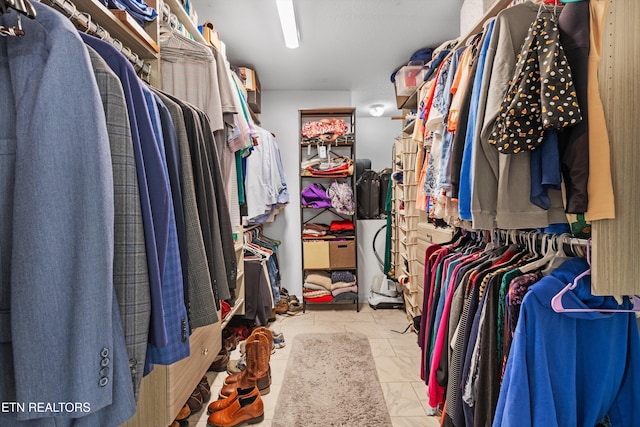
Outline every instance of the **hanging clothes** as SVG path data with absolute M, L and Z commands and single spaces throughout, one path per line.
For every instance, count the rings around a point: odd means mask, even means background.
M 137 398 L 143 374 L 151 314 L 151 298 L 146 247 L 137 171 L 125 97 L 120 80 L 95 50 L 88 48 L 93 70 L 103 103 L 110 146 L 114 185 L 114 285 L 122 319 L 135 395 Z
M 589 207 L 584 217 L 588 221 L 593 221 L 601 219 L 615 219 L 615 208 L 610 157 L 611 159 L 609 136 L 603 108 L 598 80 L 598 70 L 601 58 L 603 33 L 609 4 L 605 1 L 589 0 L 590 13 L 589 19 L 590 37 L 587 77 L 587 106 L 589 113 L 588 131 L 589 139 L 589 165 L 590 177 L 588 184 Z
M 275 209 L 289 203 L 289 194 L 279 149 L 275 137 L 268 131 L 258 126 L 254 126 L 253 131 L 257 140 L 246 160 L 246 173 L 245 180 L 247 211 L 247 216 L 250 223 L 264 223 Z
M 71 22 L 54 10 L 38 2 L 33 2 L 38 19 L 22 21 L 25 37 L 0 37 L 0 117 L 0 194 L 0 253 L 0 306 L 2 314 L 0 341 L 0 400 L 7 402 L 87 402 L 91 412 L 74 412 L 62 417 L 53 407 L 44 411 L 0 413 L 0 425 L 118 426 L 135 413 L 133 386 L 121 318 L 113 284 L 114 228 L 113 174 L 104 111 L 87 51 Z M 0 15 L 0 25 L 12 26 L 17 18 L 11 13 Z M 102 370 L 101 361 L 109 365 L 110 370 Z M 20 125 L 22 119 L 30 121 L 28 126 Z
M 588 209 L 588 183 L 591 172 L 589 167 L 590 163 L 588 93 L 588 63 L 590 39 L 590 33 L 589 26 L 585 24 L 589 21 L 589 1 L 566 4 L 559 16 L 558 23 L 562 43 L 571 71 L 572 77 L 576 90 L 577 98 L 582 114 L 582 122 L 564 130 L 560 135 L 561 154 L 566 192 L 566 212 L 571 213 L 585 213 Z
M 179 147 L 181 167 L 182 201 L 186 233 L 186 251 L 182 259 L 186 259 L 188 299 L 187 303 L 189 323 L 192 329 L 218 322 L 217 312 L 213 293 L 212 276 L 208 263 L 198 209 L 194 181 L 193 169 L 184 115 L 179 104 L 162 92 L 154 90 L 169 111 L 176 131 L 176 136 Z
M 479 118 L 483 123 L 481 132 L 475 135 L 473 155 L 472 208 L 473 227 L 477 229 L 516 229 L 545 227 L 551 223 L 566 223 L 561 194 L 556 191 L 549 191 L 552 207 L 548 210 L 543 210 L 531 203 L 528 191 L 530 187 L 530 161 L 528 152 L 513 156 L 499 154 L 495 148 L 487 143 L 501 103 L 516 64 L 516 56 L 524 41 L 529 27 L 539 14 L 547 16 L 554 12 L 544 9 L 540 12 L 540 5 L 527 2 L 503 10 L 496 18 L 487 54 L 481 89 L 480 105 L 484 106 Z
M 154 107 L 153 98 L 148 89 L 138 79 L 130 63 L 111 44 L 86 34 L 80 34 L 85 43 L 95 49 L 119 76 L 127 97 L 132 133 L 137 132 L 140 143 L 144 166 L 146 172 L 153 218 L 145 223 L 145 231 L 149 229 L 154 234 L 158 261 L 160 290 L 152 288 L 152 313 L 150 338 L 144 372 L 150 372 L 153 363 L 170 364 L 189 355 L 187 315 L 184 300 L 184 288 L 174 212 L 163 141 L 158 141 L 157 137 L 161 135 L 161 129 L 154 129 L 153 115 L 158 125 L 157 109 L 151 112 L 149 108 Z M 155 324 L 164 325 L 164 330 L 160 331 L 162 340 L 151 333 L 161 327 Z
M 564 296 L 564 305 L 573 308 L 593 308 L 597 311 L 578 313 L 556 313 L 551 307 L 551 298 L 589 267 L 582 259 L 570 259 L 551 274 L 532 286 L 524 298 L 507 366 L 493 426 L 543 426 L 595 425 L 607 415 L 614 426 L 634 426 L 640 418 L 640 397 L 635 389 L 640 382 L 638 363 L 640 359 L 640 339 L 634 313 L 600 313 L 597 308 L 630 308 L 628 298 L 620 307 L 613 297 L 596 297 L 591 294 L 589 276 L 580 280 L 575 289 Z

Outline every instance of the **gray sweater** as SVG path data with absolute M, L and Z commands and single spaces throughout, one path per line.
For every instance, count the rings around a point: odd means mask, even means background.
M 530 156 L 529 152 L 512 155 L 498 153 L 496 148 L 487 142 L 509 83 L 515 70 L 516 60 L 530 26 L 537 16 L 539 5 L 531 2 L 527 2 L 505 9 L 497 16 L 487 56 L 483 77 L 479 106 L 476 136 L 473 149 L 473 161 L 472 206 L 473 227 L 477 229 L 490 229 L 494 228 L 511 229 L 545 227 L 551 223 L 567 223 L 560 191 L 550 189 L 551 207 L 547 212 L 530 202 Z M 553 9 L 543 10 L 542 14 L 553 14 Z

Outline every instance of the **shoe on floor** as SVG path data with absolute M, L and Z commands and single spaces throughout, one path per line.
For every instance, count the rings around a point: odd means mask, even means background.
M 256 394 L 261 394 L 256 386 L 252 388 L 244 389 L 239 388 L 233 391 L 231 395 L 223 399 L 219 399 L 210 403 L 208 406 L 208 413 L 210 414 L 225 409 L 231 405 L 233 401 L 240 397 L 247 397 Z
M 239 360 L 230 360 L 227 365 L 226 368 L 227 373 L 231 375 L 239 373 L 246 369 L 246 356 L 243 354 Z
M 176 421 L 180 421 L 187 420 L 187 418 L 191 415 L 191 411 L 188 405 L 186 404 L 185 404 L 176 417 Z
M 301 313 L 303 308 L 299 301 L 290 301 L 289 304 L 287 314 L 290 315 L 296 315 Z
M 256 424 L 264 421 L 264 404 L 259 394 L 245 397 L 239 397 L 232 402 L 230 406 L 222 410 L 212 413 L 207 420 L 207 425 L 211 427 L 234 427 L 249 424 Z
M 229 362 L 230 353 L 223 347 L 219 354 L 214 359 L 210 366 L 209 365 L 208 371 L 221 372 L 225 371 Z
M 204 402 L 203 397 L 198 387 L 197 386 L 188 399 L 187 404 L 192 414 L 198 412 L 202 409 Z
M 280 314 L 280 315 L 288 313 L 287 312 L 289 303 L 287 298 L 281 297 L 279 301 L 277 303 L 275 308 L 276 314 Z

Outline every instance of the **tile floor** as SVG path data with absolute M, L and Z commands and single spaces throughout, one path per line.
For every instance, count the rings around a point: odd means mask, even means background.
M 328 332 L 358 332 L 366 335 L 369 339 L 380 382 L 391 418 L 393 427 L 439 427 L 439 420 L 435 417 L 426 415 L 428 410 L 426 388 L 419 375 L 420 359 L 420 350 L 416 343 L 417 335 L 410 330 L 404 336 L 391 330 L 403 331 L 409 323 L 404 312 L 400 310 L 374 310 L 364 303 L 358 313 L 351 305 L 339 306 L 313 306 L 304 313 L 296 316 L 278 316 L 275 322 L 268 324 L 273 331 L 284 333 L 286 347 L 277 350 L 271 357 L 272 384 L 270 393 L 263 397 L 265 409 L 265 421 L 255 426 L 270 426 L 288 360 L 293 338 L 299 333 Z M 212 399 L 215 399 L 224 379 L 228 374 L 211 372 L 207 374 L 212 387 Z M 207 418 L 206 405 L 202 411 L 189 417 L 190 427 L 205 427 Z M 239 350 L 235 350 L 231 355 L 232 359 L 239 359 Z

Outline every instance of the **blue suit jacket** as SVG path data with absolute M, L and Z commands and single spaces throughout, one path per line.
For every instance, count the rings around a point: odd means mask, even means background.
M 97 38 L 84 34 L 80 34 L 84 41 L 98 52 L 121 80 L 127 104 L 140 190 L 150 281 L 152 310 L 151 325 L 149 333 L 149 341 L 158 346 L 166 345 L 168 341 L 164 310 L 162 302 L 162 279 L 164 275 L 169 232 L 169 203 L 168 184 L 159 150 L 155 139 L 150 117 L 146 105 L 141 83 L 132 66 L 114 46 Z
M 0 401 L 24 403 L 24 409 L 0 414 L 0 426 L 118 426 L 135 413 L 132 383 L 122 327 L 113 287 L 113 187 L 110 154 L 103 108 L 87 52 L 74 27 L 67 19 L 47 6 L 33 2 L 38 15 L 36 20 L 23 19 L 24 38 L 0 38 L 0 199 Z M 80 410 L 67 411 L 55 406 L 30 409 L 29 402 L 71 402 L 88 403 Z M 15 25 L 15 13 L 0 15 L 0 25 Z

